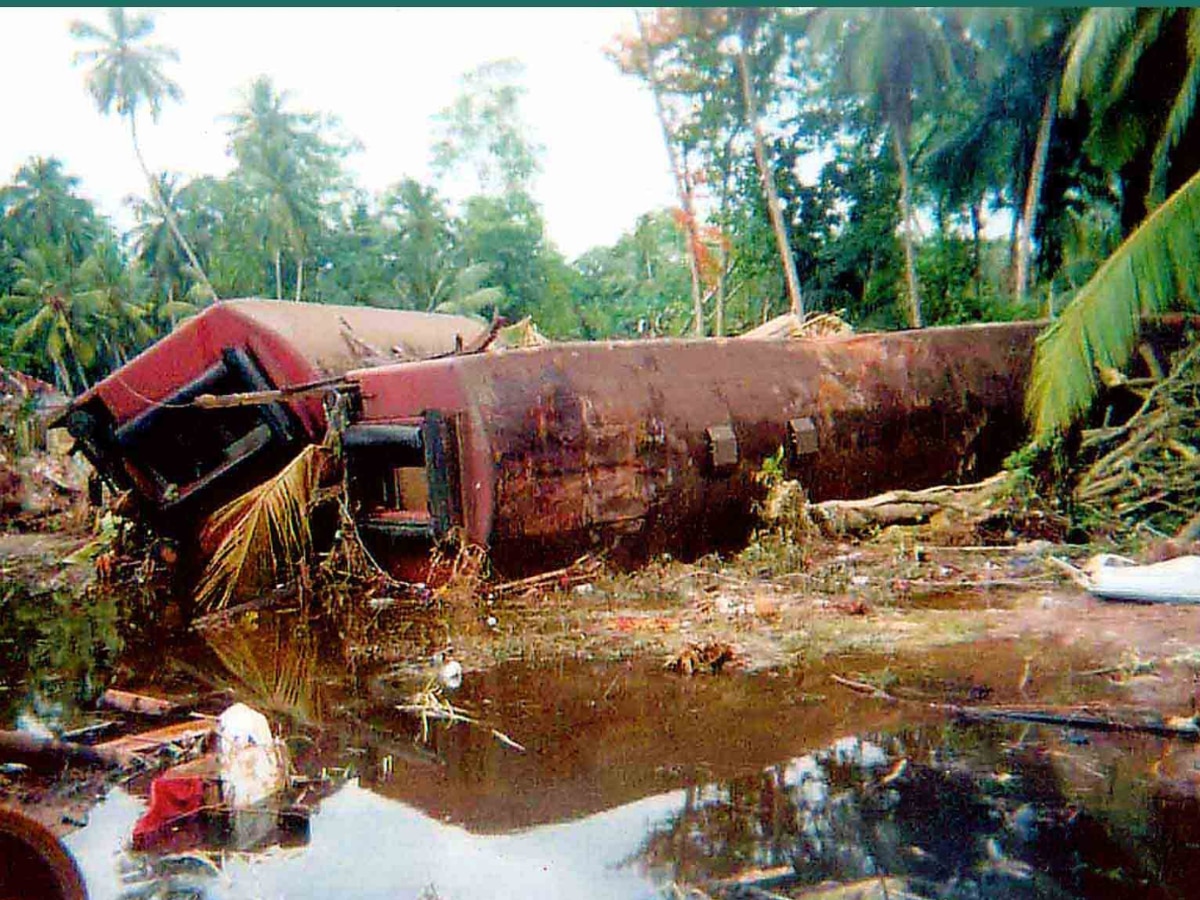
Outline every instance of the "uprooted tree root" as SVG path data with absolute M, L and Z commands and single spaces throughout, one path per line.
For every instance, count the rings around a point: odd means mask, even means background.
M 1059 538 L 1065 529 L 1065 518 L 1045 508 L 1010 472 L 1002 472 L 979 482 L 960 485 L 941 485 L 919 490 L 894 490 L 863 499 L 810 502 L 799 482 L 789 480 L 774 482 L 759 509 L 762 526 L 741 558 L 755 564 L 770 556 L 791 564 L 792 569 L 804 569 L 812 546 L 822 540 L 865 537 L 894 526 L 927 526 L 943 532 L 955 531 L 970 539 L 1010 538 L 1016 535 Z

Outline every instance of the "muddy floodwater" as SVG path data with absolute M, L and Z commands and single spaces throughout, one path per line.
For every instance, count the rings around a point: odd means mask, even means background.
M 250 811 L 222 828 L 192 834 L 156 853 L 134 853 L 129 835 L 146 802 L 136 785 L 112 788 L 86 813 L 86 824 L 66 838 L 94 898 L 503 897 L 636 898 L 690 896 L 799 897 L 1186 897 L 1200 872 L 1200 814 L 1194 794 L 1200 763 L 1188 743 L 1033 726 L 971 725 L 841 690 L 822 668 L 686 678 L 664 673 L 658 663 L 571 662 L 545 666 L 505 665 L 469 677 L 452 699 L 478 722 L 428 725 L 394 708 L 408 686 L 376 682 L 359 701 L 326 678 L 327 697 L 309 697 L 310 722 L 288 741 L 308 797 L 291 792 L 287 808 L 308 810 L 306 823 L 284 829 L 282 807 Z M 884 667 L 891 677 L 953 697 L 1010 700 L 1022 658 L 1018 644 L 1001 643 Z M 1048 696 L 1073 684 L 1072 669 L 1085 663 L 1067 656 L 1043 684 Z M 841 670 L 868 669 L 880 661 L 843 659 Z M 524 750 L 496 738 L 492 726 Z
M 1200 610 L 1102 606 L 1075 593 L 920 587 L 918 578 L 884 596 L 769 594 L 755 581 L 740 595 L 694 588 L 692 576 L 654 579 L 675 588 L 632 602 L 606 588 L 421 617 L 408 611 L 387 625 L 396 660 L 358 667 L 293 609 L 249 612 L 203 632 L 176 630 L 169 641 L 117 629 L 119 609 L 62 595 L 6 595 L 0 621 L 0 717 L 5 728 L 102 740 L 162 724 L 96 707 L 97 694 L 108 684 L 157 696 L 207 698 L 176 716 L 215 715 L 236 700 L 261 709 L 289 750 L 293 776 L 282 796 L 244 812 L 205 811 L 168 827 L 134 850 L 134 826 L 147 808 L 154 774 L 0 770 L 1 795 L 56 830 L 77 859 L 92 898 L 724 898 L 838 900 L 877 898 L 1186 898 L 1200 882 L 1200 755 L 1191 741 L 1050 726 L 968 722 L 953 710 L 966 706 L 1157 710 L 1164 719 L 1193 713 L 1200 667 Z M 438 694 L 460 720 L 446 721 L 410 708 L 430 687 L 450 629 L 466 669 L 461 687 Z M 732 640 L 735 659 L 718 673 L 667 671 L 663 658 L 691 641 Z M 1022 576 L 1011 553 L 1004 577 Z

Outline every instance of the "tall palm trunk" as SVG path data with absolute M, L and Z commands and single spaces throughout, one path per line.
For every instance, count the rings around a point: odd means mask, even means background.
M 981 208 L 983 200 L 981 198 L 970 204 L 970 212 L 972 236 L 972 278 L 975 288 L 976 299 L 981 301 L 983 296 L 982 249 L 981 235 L 982 231 L 982 219 Z
M 1057 80 L 1053 80 L 1049 87 L 1044 103 L 1022 211 L 1015 265 L 1015 294 L 1017 302 L 1022 302 L 1025 298 L 1028 286 L 1032 235 L 1034 231 L 1041 192 L 1044 180 L 1053 122 L 1056 116 L 1058 91 Z
M 750 81 L 745 48 L 747 42 L 744 38 L 737 58 L 745 112 L 753 133 L 754 154 L 761 180 L 770 218 L 782 264 L 790 303 L 790 310 L 793 315 L 804 316 L 803 300 L 794 258 L 791 251 L 789 237 L 773 175 L 767 164 L 763 132 L 757 113 Z
M 276 292 L 276 300 L 282 300 L 282 277 L 281 254 L 281 249 L 277 247 L 275 251 L 274 262 L 275 270 Z
M 302 298 L 302 292 L 304 273 L 304 260 L 301 255 L 297 260 L 297 275 L 295 293 L 295 301 L 300 302 Z
M 645 70 L 662 132 L 685 221 L 688 250 L 687 256 L 691 280 L 691 290 L 693 305 L 693 330 L 696 336 L 704 336 L 704 323 L 701 275 L 698 256 L 699 250 L 699 239 L 693 205 L 691 188 L 678 155 L 678 150 L 673 140 L 662 99 L 660 87 L 654 65 L 652 46 L 648 40 L 640 13 L 635 10 L 635 18 L 642 46 L 646 53 Z
M 715 304 L 714 333 L 716 337 L 722 337 L 724 333 L 724 311 L 726 300 L 726 254 L 724 242 L 722 239 L 718 245 L 717 255 L 719 268 L 716 289 Z
M 907 155 L 903 137 L 897 125 L 893 122 L 889 128 L 893 139 L 892 143 L 898 167 L 901 186 L 901 207 L 903 222 L 903 238 L 906 278 L 909 300 L 910 325 L 914 328 L 922 328 L 921 304 L 918 278 L 915 261 L 914 232 L 914 217 L 911 193 L 911 183 Z
M 136 113 L 130 112 L 130 121 L 132 142 L 136 158 L 149 186 L 152 201 L 163 216 L 172 235 L 184 252 L 194 272 L 214 301 L 219 298 L 191 247 L 180 231 L 174 215 L 162 198 L 157 180 L 153 176 L 145 160 L 141 150 L 137 132 Z

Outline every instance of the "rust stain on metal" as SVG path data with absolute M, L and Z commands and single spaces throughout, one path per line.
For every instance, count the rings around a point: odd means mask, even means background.
M 893 487 L 968 480 L 995 471 L 1023 437 L 1022 395 L 1039 324 L 1021 323 L 772 343 L 708 340 L 555 345 L 485 357 L 465 357 L 352 373 L 347 377 L 361 387 L 363 421 L 386 421 L 423 413 L 434 401 L 397 387 L 413 376 L 459 398 L 451 412 L 458 415 L 464 526 L 471 539 L 489 545 L 499 569 L 516 572 L 556 563 L 588 550 L 604 550 L 630 561 L 657 552 L 698 553 L 744 540 L 752 524 L 752 504 L 762 491 L 754 478 L 764 459 L 783 447 L 790 470 L 814 499 L 864 496 Z
M 489 546 L 495 567 L 504 574 L 555 567 L 594 550 L 629 563 L 663 551 L 687 556 L 736 545 L 748 536 L 763 488 L 755 478 L 765 459 L 783 449 L 784 464 L 813 500 L 865 497 L 886 490 L 974 480 L 995 472 L 1024 438 L 1023 397 L 1040 323 L 1010 323 L 787 341 L 693 340 L 565 344 L 358 368 L 339 356 L 341 389 L 355 401 L 344 453 L 351 503 L 378 556 L 409 576 L 422 570 L 433 542 L 458 527 L 474 542 Z M 325 423 L 319 397 L 286 397 L 273 404 L 202 409 L 186 406 L 191 394 L 271 390 L 304 383 L 326 374 L 328 341 L 316 340 L 274 305 L 256 320 L 254 305 L 228 305 L 194 320 L 74 402 L 65 419 L 102 472 L 134 489 L 167 526 L 185 520 L 187 496 L 209 506 L 273 473 L 300 444 L 320 438 Z M 429 347 L 457 345 L 462 320 L 433 318 L 387 322 L 419 327 Z

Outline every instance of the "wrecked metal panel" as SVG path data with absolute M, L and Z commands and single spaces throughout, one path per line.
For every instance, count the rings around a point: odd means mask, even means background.
M 320 395 L 315 393 L 261 406 L 202 410 L 189 404 L 199 393 L 225 394 L 295 386 L 378 363 L 451 352 L 463 342 L 476 339 L 486 327 L 474 319 L 411 312 L 259 300 L 234 300 L 217 303 L 177 327 L 173 332 L 73 401 L 61 419 L 99 471 L 122 487 L 132 487 L 164 526 L 178 519 L 186 521 L 245 490 L 277 471 L 301 444 L 322 438 L 326 423 Z

